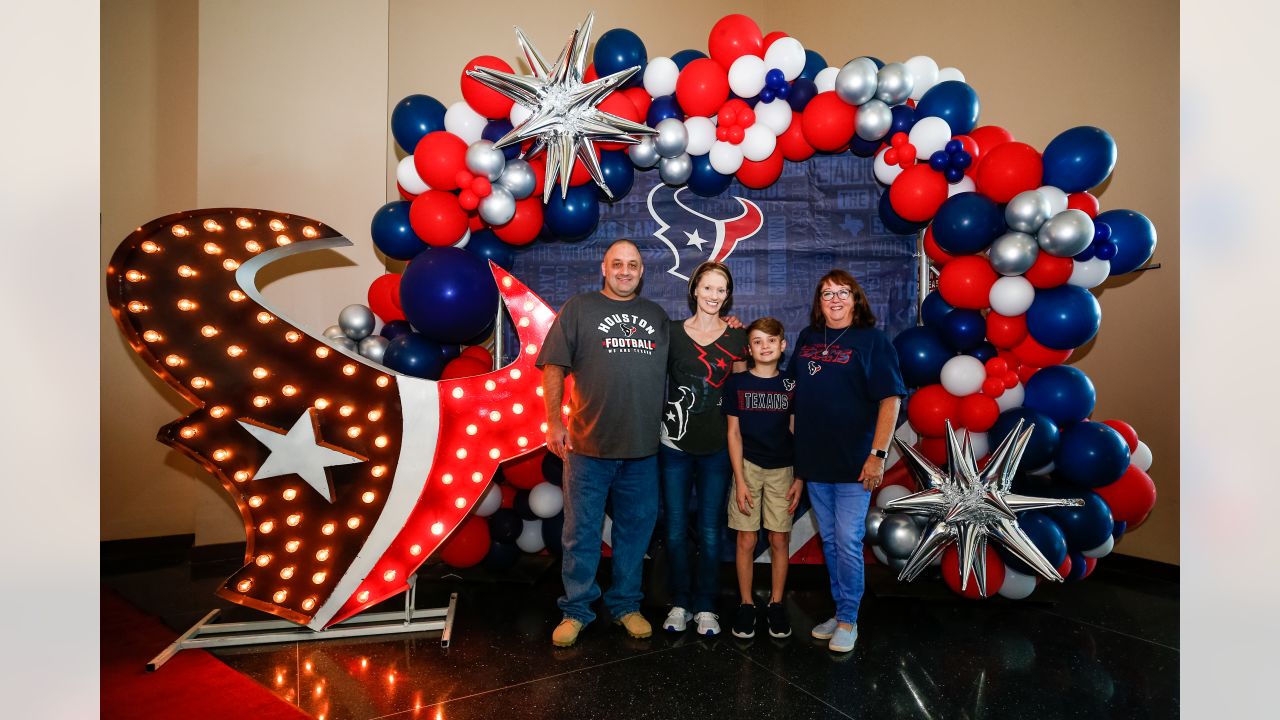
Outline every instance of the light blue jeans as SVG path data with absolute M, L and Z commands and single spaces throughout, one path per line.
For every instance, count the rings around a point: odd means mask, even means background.
M 836 621 L 843 623 L 856 623 L 865 584 L 863 545 L 866 517 L 869 508 L 870 494 L 859 482 L 831 483 L 813 481 L 805 483 L 822 542 L 825 563 L 828 569 L 832 596 L 836 607 Z

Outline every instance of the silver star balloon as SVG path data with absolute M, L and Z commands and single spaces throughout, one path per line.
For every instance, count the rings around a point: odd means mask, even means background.
M 554 64 L 549 66 L 518 26 L 514 29 L 533 76 L 519 75 L 482 67 L 466 71 L 469 76 L 527 108 L 531 115 L 493 144 L 496 149 L 530 140 L 535 141 L 523 157 L 531 158 L 546 150 L 547 168 L 543 191 L 543 203 L 547 202 L 557 179 L 561 180 L 561 198 L 566 197 L 575 159 L 581 160 L 594 180 L 609 198 L 614 197 L 605 182 L 595 149 L 596 140 L 636 145 L 640 136 L 657 135 L 653 128 L 599 110 L 596 106 L 611 92 L 620 87 L 640 69 L 638 65 L 589 82 L 583 82 L 591 28 L 594 17 L 592 12 L 574 32 Z
M 922 491 L 890 501 L 885 509 L 929 516 L 932 521 L 911 553 L 898 576 L 899 580 L 912 580 L 950 545 L 955 543 L 960 567 L 961 589 L 966 589 L 970 574 L 976 578 L 981 595 L 986 596 L 986 545 L 994 539 L 1047 580 L 1062 581 L 1062 577 L 1018 525 L 1017 513 L 1035 509 L 1084 505 L 1079 498 L 1045 498 L 1020 495 L 1010 491 L 1014 475 L 1034 429 L 1034 423 L 1025 427 L 1022 420 L 1000 444 L 985 467 L 979 471 L 967 431 L 962 442 L 947 421 L 947 471 L 941 470 L 910 445 L 895 438 L 904 461 Z

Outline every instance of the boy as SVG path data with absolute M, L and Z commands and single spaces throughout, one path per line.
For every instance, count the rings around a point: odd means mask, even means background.
M 728 501 L 728 527 L 737 530 L 736 569 L 741 601 L 731 629 L 734 637 L 749 638 L 755 635 L 756 610 L 751 591 L 755 548 L 761 523 L 769 533 L 772 585 L 766 616 L 771 637 L 786 638 L 792 633 L 781 603 L 788 566 L 789 538 L 794 513 L 804 484 L 793 476 L 791 420 L 794 380 L 782 376 L 777 367 L 786 348 L 782 323 L 767 316 L 754 321 L 747 329 L 748 349 L 754 365 L 747 371 L 731 375 L 723 395 L 722 411 L 727 417 L 728 447 L 736 486 Z

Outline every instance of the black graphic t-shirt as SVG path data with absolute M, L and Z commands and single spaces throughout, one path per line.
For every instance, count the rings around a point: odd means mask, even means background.
M 663 385 L 667 367 L 669 319 L 660 305 L 638 296 L 626 301 L 613 300 L 599 291 L 576 294 L 565 303 L 549 331 L 536 363 L 540 367 L 551 364 L 568 368 L 574 384 L 568 399 L 569 410 L 568 433 L 573 452 L 593 457 L 616 459 L 645 457 L 657 453 L 659 441 L 657 430 L 663 410 Z
M 662 418 L 662 443 L 691 454 L 710 454 L 724 449 L 727 443 L 724 419 L 719 411 L 724 384 L 732 373 L 732 363 L 746 359 L 746 332 L 740 328 L 728 328 L 708 345 L 700 345 L 691 338 L 682 324 L 671 324 L 671 342 L 668 363 L 666 401 Z
M 793 439 L 789 424 L 793 406 L 795 380 L 780 373 L 765 379 L 748 371 L 735 374 L 727 381 L 723 396 L 722 413 L 738 417 L 743 443 L 743 457 L 756 466 L 768 469 L 787 467 L 793 465 Z

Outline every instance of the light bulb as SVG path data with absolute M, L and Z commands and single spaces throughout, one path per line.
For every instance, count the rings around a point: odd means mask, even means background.
M 125 273 L 125 278 L 130 282 L 140 282 L 146 278 L 146 275 L 136 270 L 130 270 Z
M 244 354 L 244 350 L 241 346 L 235 345 L 230 345 L 227 349 L 227 354 L 232 357 L 239 357 Z
M 165 363 L 170 366 L 173 367 L 181 366 L 184 362 L 182 358 L 175 354 L 171 354 L 165 357 Z
M 265 521 L 259 525 L 259 531 L 264 534 L 269 534 L 274 528 L 274 522 L 270 521 Z
M 383 573 L 384 582 L 391 582 L 395 580 L 397 574 L 395 570 L 389 570 Z
M 190 383 L 191 387 L 198 389 L 202 389 L 211 385 L 210 381 L 206 378 L 199 376 L 191 378 Z
M 367 591 L 362 591 L 357 594 L 356 598 L 358 602 L 363 603 L 367 602 L 370 596 L 369 591 L 365 590 Z
M 469 435 L 476 435 L 478 431 L 477 425 L 471 424 L 467 426 L 465 431 Z
M 263 311 L 258 313 L 256 317 L 257 321 L 261 324 L 268 324 L 274 320 L 274 316 L 267 312 Z
M 390 378 L 384 375 L 377 378 L 376 383 L 379 387 L 387 387 L 390 382 Z
M 175 225 L 171 227 L 171 233 L 176 237 L 180 238 L 185 237 L 189 235 L 189 230 L 182 225 Z
M 500 449 L 496 448 L 491 448 L 489 452 L 489 457 L 495 460 L 499 459 L 501 455 Z
M 461 460 L 466 458 L 468 454 L 466 448 L 459 448 L 455 454 L 457 458 Z
M 519 327 L 527 327 L 530 325 L 530 321 L 528 317 L 521 317 L 518 322 Z
M 316 347 L 315 353 L 317 357 L 322 358 L 326 358 L 329 356 L 330 352 L 329 348 L 324 346 Z
M 245 470 L 239 470 L 234 473 L 233 477 L 236 482 L 244 482 L 248 480 L 250 476 L 249 472 Z
M 531 355 L 536 355 L 538 351 L 537 345 L 531 343 L 526 346 L 525 350 L 526 354 Z
M 342 405 L 339 409 L 339 414 L 343 417 L 348 417 L 354 412 L 354 408 L 350 405 Z
M 484 385 L 485 391 L 493 391 L 496 387 L 496 383 L 492 380 L 487 380 Z
M 413 544 L 409 549 L 410 554 L 415 557 L 420 555 L 422 551 L 421 545 L 417 544 Z
M 245 243 L 245 247 L 248 252 L 255 253 L 260 252 L 262 248 L 259 242 L 255 240 L 250 240 Z
M 252 585 L 252 580 L 248 579 L 244 579 L 239 582 L 236 587 L 239 591 L 243 593 L 247 593 L 251 589 Z
M 463 389 L 460 387 L 456 387 L 451 391 L 452 396 L 456 399 L 460 399 L 463 397 L 464 393 Z
M 461 509 L 466 506 L 466 499 L 462 497 L 457 497 L 454 504 L 456 508 Z
M 239 265 L 238 261 L 229 258 L 224 260 L 222 264 L 225 270 L 230 271 L 234 271 L 238 269 Z
M 517 445 L 522 448 L 527 446 L 529 441 L 528 441 L 527 437 L 523 436 L 519 436 L 517 439 Z
M 252 373 L 253 377 L 257 379 L 264 379 L 270 375 L 269 371 L 265 368 L 260 366 L 253 368 Z
M 347 526 L 351 529 L 356 529 L 360 526 L 361 522 L 360 517 L 353 516 L 347 519 Z
M 287 580 L 292 578 L 295 572 L 295 566 L 287 566 L 282 568 L 279 574 L 281 578 Z
M 300 541 L 295 539 L 290 541 L 286 543 L 285 548 L 287 552 L 292 553 L 296 552 L 300 546 Z
M 518 415 L 524 413 L 524 406 L 520 403 L 516 403 L 512 405 L 512 410 L 513 414 L 517 414 Z
M 211 408 L 209 412 L 210 416 L 216 419 L 221 418 L 225 416 L 227 412 L 226 406 L 219 405 Z
M 373 477 L 382 477 L 385 473 L 387 469 L 385 465 L 376 465 L 371 469 L 371 473 Z
M 256 508 L 260 507 L 263 503 L 263 498 L 257 495 L 253 495 L 248 499 L 248 503 L 251 507 Z
M 195 427 L 190 426 L 186 426 L 181 429 L 179 435 L 187 440 L 196 436 L 198 432 Z
M 131 313 L 140 313 L 147 309 L 147 306 L 141 301 L 134 300 L 129 302 L 126 307 Z
M 289 245 L 292 241 L 286 234 L 281 234 L 276 237 L 276 241 L 277 245 L 282 246 Z
M 440 522 L 436 522 L 432 524 L 431 529 L 432 534 L 437 535 L 441 535 L 444 530 L 444 525 Z
M 540 424 L 540 430 L 542 433 L 546 433 L 548 428 L 548 424 L 544 422 Z
M 327 572 L 321 571 L 313 574 L 312 578 L 312 582 L 318 585 L 323 584 L 327 576 Z
M 273 219 L 269 221 L 268 225 L 271 230 L 275 232 L 278 232 L 284 229 L 284 225 L 282 221 L 273 218 Z
M 144 252 L 150 254 L 158 252 L 161 247 L 152 241 L 148 240 L 140 244 L 140 249 Z
M 302 234 L 309 239 L 314 238 L 318 236 L 318 231 L 314 227 L 310 226 L 304 226 L 302 230 Z
M 261 408 L 266 406 L 270 403 L 270 399 L 266 396 L 262 395 L 258 395 L 253 398 L 252 402 L 255 407 Z
M 215 220 L 211 219 L 206 219 L 203 224 L 204 229 L 209 232 L 214 232 L 222 230 L 222 228 Z
M 231 454 L 229 450 L 220 448 L 215 450 L 212 454 L 213 459 L 220 461 L 224 461 L 229 458 Z
M 284 396 L 289 397 L 296 395 L 298 391 L 296 387 L 292 385 L 286 385 L 282 387 L 281 391 Z
M 378 436 L 374 441 L 375 447 L 383 448 L 387 446 L 388 442 L 388 438 L 385 436 Z
M 302 515 L 298 513 L 295 513 L 288 516 L 286 520 L 287 524 L 292 527 L 296 527 L 301 521 Z
M 541 386 L 537 386 L 535 389 L 535 394 L 539 397 L 544 397 L 544 388 Z
M 200 332 L 203 336 L 207 338 L 211 338 L 219 334 L 219 330 L 215 327 L 211 325 L 203 325 Z
M 213 255 L 217 255 L 222 253 L 221 247 L 215 243 L 211 242 L 208 242 L 203 245 L 203 250 L 208 254 Z
M 371 422 L 377 422 L 381 417 L 383 413 L 379 410 L 371 410 L 367 415 L 368 420 Z
M 254 562 L 260 567 L 265 567 L 270 564 L 271 560 L 271 555 L 263 553 L 257 556 Z
M 363 493 L 361 497 L 362 501 L 367 504 L 373 503 L 375 501 L 376 497 L 375 493 L 368 491 Z
M 240 302 L 244 301 L 248 297 L 241 291 L 237 289 L 229 292 L 228 297 L 231 301 L 236 302 Z
M 452 484 L 454 478 L 451 473 L 444 473 L 441 477 L 442 484 L 447 485 Z
M 484 476 L 481 472 L 477 471 L 473 472 L 471 478 L 474 483 L 479 483 L 484 480 Z
M 282 497 L 287 501 L 291 501 L 295 499 L 297 495 L 297 490 L 293 488 L 286 488 L 282 493 Z
M 327 548 L 323 548 L 315 554 L 316 559 L 321 562 L 324 562 L 328 560 L 330 556 L 330 550 Z
M 273 598 L 274 602 L 278 604 L 283 603 L 286 599 L 288 594 L 286 590 L 279 590 L 273 594 Z
M 521 371 L 517 368 L 514 368 L 508 373 L 512 380 L 518 380 L 522 375 Z
M 489 412 L 489 419 L 493 422 L 499 422 L 501 419 L 501 415 L 497 410 Z
M 303 601 L 302 606 L 303 610 L 309 611 L 313 609 L 316 603 L 316 599 L 313 597 L 308 597 Z
M 197 303 L 186 298 L 178 299 L 177 305 L 176 303 L 178 309 L 185 312 L 191 311 L 197 308 Z
M 285 333 L 285 338 L 287 342 L 291 343 L 295 343 L 299 341 L 302 337 L 300 333 L 296 331 L 290 330 Z
M 331 535 L 335 532 L 336 527 L 335 523 L 330 522 L 322 525 L 321 532 L 325 535 Z
M 325 398 L 317 398 L 314 403 L 314 406 L 318 409 L 323 410 L 327 408 L 330 404 L 329 400 Z
M 343 373 L 348 376 L 354 375 L 356 371 L 356 366 L 353 364 L 345 364 L 342 369 Z
M 512 278 L 509 276 L 505 276 L 502 281 L 504 287 L 509 288 L 512 286 Z
M 252 228 L 254 223 L 246 217 L 240 216 L 235 221 L 238 228 L 242 230 L 246 230 Z
M 163 341 L 163 336 L 159 333 L 153 330 L 148 330 L 143 333 L 143 339 L 149 343 L 157 343 Z

